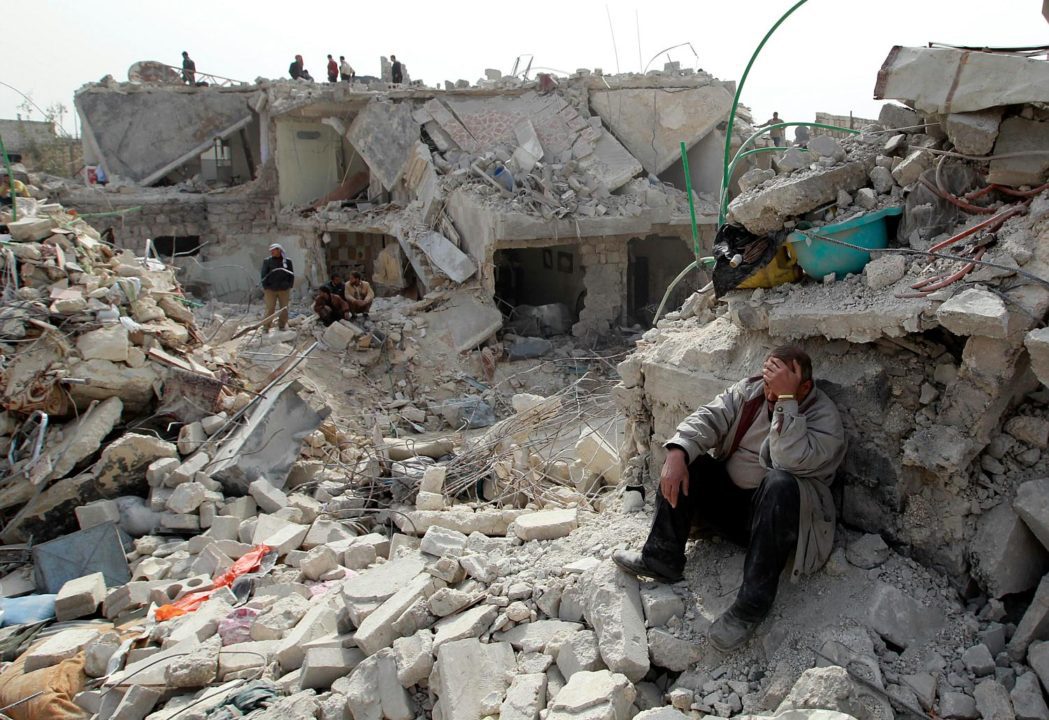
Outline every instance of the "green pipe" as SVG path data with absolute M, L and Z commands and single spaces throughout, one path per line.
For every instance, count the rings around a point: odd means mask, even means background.
M 774 129 L 795 126 L 801 126 L 822 128 L 854 134 L 860 134 L 860 130 L 813 122 L 785 122 L 769 126 L 758 130 L 745 141 L 741 146 L 727 168 L 728 172 L 727 176 L 730 181 L 739 160 L 760 150 L 772 151 L 790 149 L 786 147 L 761 148 L 754 150 L 744 150 L 750 145 L 761 135 Z M 728 197 L 728 183 L 722 185 L 719 207 L 719 215 L 718 226 L 724 224 L 727 215 Z
M 10 192 L 10 197 L 12 204 L 12 221 L 17 221 L 17 200 L 16 202 L 14 179 L 11 169 L 10 161 L 5 149 L 1 137 L 0 139 L 0 155 L 2 155 L 8 176 Z
M 663 312 L 666 303 L 674 287 L 692 270 L 702 264 L 709 268 L 713 268 L 716 258 L 708 256 L 708 257 L 699 257 L 691 263 L 673 280 L 661 301 L 653 320 L 653 327 L 655 326 Z
M 808 0 L 798 0 L 768 31 L 753 53 L 746 67 L 737 87 L 729 115 L 725 141 L 723 168 L 723 176 L 722 187 L 727 187 L 729 181 L 728 170 L 735 117 L 740 98 L 751 68 L 764 46 L 771 36 L 786 19 Z
M 696 217 L 687 152 L 686 144 L 683 140 L 680 144 L 680 149 L 690 212 L 691 224 L 691 230 L 694 248 L 694 255 L 697 260 L 700 258 L 700 250 Z

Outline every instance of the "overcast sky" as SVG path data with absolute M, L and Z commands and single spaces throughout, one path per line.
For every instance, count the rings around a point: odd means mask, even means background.
M 397 54 L 414 77 L 432 85 L 461 78 L 476 81 L 487 67 L 509 72 L 517 55 L 534 54 L 533 67 L 569 72 L 581 67 L 636 72 L 667 46 L 692 43 L 668 53 L 684 67 L 701 68 L 724 80 L 738 80 L 752 51 L 777 18 L 793 4 L 787 0 L 671 1 L 532 0 L 511 3 L 488 0 L 397 0 L 393 2 L 324 2 L 317 0 L 182 0 L 170 3 L 145 3 L 117 0 L 14 0 L 6 10 L 0 81 L 30 96 L 42 109 L 59 102 L 71 109 L 64 124 L 72 132 L 72 96 L 77 87 L 110 74 L 123 81 L 132 62 L 149 59 L 179 65 L 181 50 L 188 50 L 199 70 L 245 81 L 286 76 L 288 63 L 300 52 L 314 77 L 323 79 L 327 53 L 346 55 L 359 74 L 379 75 L 379 55 Z M 778 29 L 753 67 L 742 99 L 764 120 L 776 109 L 784 119 L 811 120 L 816 110 L 876 118 L 880 104 L 871 99 L 877 71 L 893 45 L 923 45 L 931 41 L 958 45 L 1017 46 L 1049 44 L 1049 26 L 1041 15 L 1041 0 L 809 0 Z M 14 118 L 24 98 L 0 84 L 0 117 Z M 651 61 L 651 68 L 662 68 L 666 55 Z

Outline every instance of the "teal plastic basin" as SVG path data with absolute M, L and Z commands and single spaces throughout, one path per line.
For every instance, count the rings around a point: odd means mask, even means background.
M 848 248 L 796 231 L 788 235 L 788 240 L 801 268 L 812 278 L 819 280 L 832 273 L 839 279 L 850 273 L 859 273 L 871 259 L 870 253 Z M 888 247 L 887 217 L 900 215 L 903 207 L 891 207 L 867 214 L 842 223 L 828 225 L 814 229 L 814 232 L 869 249 L 882 249 Z

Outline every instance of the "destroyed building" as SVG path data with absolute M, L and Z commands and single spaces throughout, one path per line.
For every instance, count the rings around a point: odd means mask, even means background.
M 62 188 L 59 199 L 82 210 L 121 213 L 109 219 L 121 247 L 141 248 L 148 237 L 163 256 L 178 255 L 185 285 L 201 296 L 238 300 L 255 286 L 254 267 L 270 242 L 282 242 L 305 275 L 303 294 L 332 274 L 360 268 L 388 295 L 416 286 L 420 295 L 436 287 L 470 281 L 498 300 L 504 312 L 516 306 L 562 306 L 554 327 L 574 325 L 576 335 L 605 336 L 618 326 L 651 320 L 662 289 L 694 255 L 680 144 L 688 149 L 701 243 L 712 239 L 720 174 L 715 172 L 732 98 L 731 87 L 703 73 L 660 73 L 607 77 L 581 72 L 559 85 L 502 80 L 471 87 L 388 89 L 363 83 L 313 86 L 280 81 L 229 87 L 194 87 L 107 82 L 85 86 L 76 95 L 88 161 L 100 164 L 114 182 L 107 190 Z M 192 177 L 198 186 L 178 185 Z
M 1048 63 L 1013 52 L 894 47 L 877 77 L 875 95 L 888 101 L 876 122 L 819 134 L 757 166 L 742 164 L 722 207 L 718 193 L 732 89 L 700 73 L 489 80 L 472 87 L 317 86 L 279 82 L 207 88 L 101 82 L 78 92 L 87 155 L 113 179 L 107 188 L 82 188 L 30 173 L 30 193 L 0 211 L 3 485 L 1 711 L 22 718 L 412 720 L 668 720 L 776 717 L 785 720 L 1049 718 L 1049 391 L 1049 259 Z M 829 562 L 808 578 L 783 578 L 773 613 L 737 652 L 718 653 L 705 635 L 741 585 L 744 553 L 721 539 L 697 538 L 681 583 L 641 582 L 615 568 L 612 551 L 645 540 L 665 441 L 684 416 L 759 367 L 770 348 L 788 340 L 802 344 L 843 417 L 849 451 L 835 483 L 838 529 Z M 262 332 L 253 291 L 258 261 L 275 240 L 292 251 L 303 296 L 333 274 L 361 267 L 382 291 L 368 319 L 322 325 L 298 304 L 286 331 Z M 624 323 L 649 324 L 623 353 L 570 339 L 613 338 Z M 700 265 L 673 288 L 663 318 L 642 315 L 695 259 Z M 698 253 L 688 218 L 688 184 L 696 191 Z M 755 133 L 741 112 L 730 151 Z M 685 142 L 693 175 L 686 182 L 679 144 Z M 546 342 L 542 353 L 517 351 L 534 340 Z

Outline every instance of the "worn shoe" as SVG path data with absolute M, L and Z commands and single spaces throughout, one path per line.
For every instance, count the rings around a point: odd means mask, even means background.
M 640 552 L 620 549 L 615 551 L 612 556 L 613 561 L 623 570 L 635 576 L 650 578 L 660 582 L 669 583 L 676 583 L 684 578 L 681 572 L 654 560 L 646 560 Z
M 720 652 L 727 653 L 739 647 L 749 639 L 760 624 L 761 620 L 751 621 L 744 620 L 735 615 L 731 608 L 718 617 L 708 630 L 708 639 L 711 645 Z

